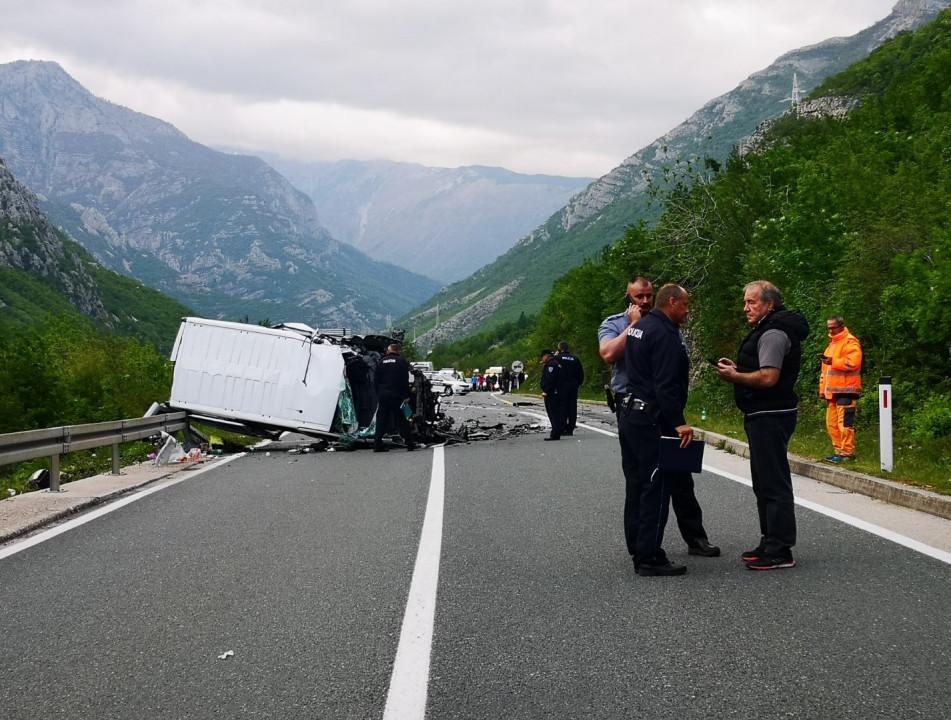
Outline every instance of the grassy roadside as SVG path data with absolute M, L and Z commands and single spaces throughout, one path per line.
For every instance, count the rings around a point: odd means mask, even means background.
M 893 449 L 895 467 L 892 473 L 882 471 L 880 465 L 878 423 L 864 422 L 857 429 L 856 460 L 840 467 L 873 476 L 906 483 L 951 496 L 951 438 L 935 439 L 925 444 L 910 441 L 900 430 L 896 431 Z M 790 452 L 803 458 L 821 460 L 833 452 L 825 427 L 825 408 L 801 407 L 797 427 L 790 444 Z M 702 420 L 702 409 L 697 401 L 688 403 L 687 421 L 705 429 L 746 442 L 742 415 L 738 412 L 719 412 L 707 414 L 707 420 Z

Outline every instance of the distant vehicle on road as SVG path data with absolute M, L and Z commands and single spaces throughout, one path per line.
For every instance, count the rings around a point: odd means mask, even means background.
M 471 388 L 470 381 L 465 378 L 461 373 L 452 368 L 444 368 L 437 371 L 425 374 L 432 384 L 434 392 L 439 392 L 441 387 L 443 395 L 464 394 L 469 392 Z

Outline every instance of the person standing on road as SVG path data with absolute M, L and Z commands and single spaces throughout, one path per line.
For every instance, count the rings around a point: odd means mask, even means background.
M 819 384 L 819 395 L 827 402 L 826 425 L 833 447 L 833 455 L 825 459 L 830 462 L 837 463 L 855 460 L 855 424 L 857 400 L 861 393 L 861 375 L 863 352 L 859 341 L 848 329 L 842 316 L 833 316 L 826 321 L 830 341 L 820 359 L 821 369 Z
M 670 563 L 662 546 L 669 509 L 673 476 L 677 474 L 659 469 L 659 448 L 661 436 L 680 436 L 682 447 L 687 447 L 693 441 L 693 431 L 684 418 L 689 378 L 689 359 L 686 346 L 679 329 L 689 315 L 689 295 L 682 287 L 669 283 L 658 291 L 656 307 L 626 332 L 624 357 L 627 380 L 626 395 L 623 400 L 619 428 L 622 456 L 634 476 L 630 492 L 634 514 L 630 528 L 626 522 L 625 533 L 634 536 L 633 560 L 636 574 L 643 576 L 672 576 L 685 574 L 687 567 Z
M 801 366 L 801 343 L 809 334 L 808 322 L 802 313 L 784 308 L 780 290 L 767 280 L 750 282 L 744 289 L 744 313 L 752 329 L 740 346 L 736 361 L 721 357 L 716 365 L 719 376 L 734 385 L 735 404 L 744 414 L 744 427 L 748 438 L 753 489 L 757 503 L 761 536 L 760 542 L 754 549 L 744 552 L 741 557 L 751 570 L 769 570 L 795 567 L 791 549 L 796 543 L 796 525 L 793 488 L 787 455 L 788 445 L 797 423 L 798 398 L 794 390 Z
M 562 371 L 562 391 L 561 396 L 563 408 L 563 416 L 565 421 L 563 435 L 572 436 L 577 423 L 577 405 L 579 389 L 584 382 L 584 373 L 583 366 L 579 358 L 570 352 L 568 344 L 563 341 L 558 344 L 558 356 Z
M 547 441 L 560 440 L 564 426 L 563 406 L 560 395 L 562 388 L 562 368 L 558 358 L 551 349 L 544 349 L 541 354 L 542 371 L 540 383 L 546 410 L 551 427 L 550 434 L 543 439 Z
M 374 452 L 384 452 L 389 449 L 383 444 L 383 437 L 388 427 L 395 421 L 408 451 L 415 450 L 416 446 L 413 440 L 410 424 L 401 409 L 402 402 L 409 400 L 409 376 L 411 371 L 409 364 L 401 354 L 400 344 L 393 343 L 388 346 L 385 354 L 376 369 L 374 381 L 378 401 L 374 439 Z
M 621 424 L 621 404 L 627 393 L 628 379 L 625 362 L 625 346 L 628 330 L 651 311 L 653 303 L 653 288 L 651 282 L 644 277 L 636 276 L 628 282 L 626 299 L 628 306 L 626 312 L 611 315 L 603 321 L 598 331 L 599 353 L 604 361 L 612 364 L 612 371 L 610 389 L 615 401 L 615 411 L 619 429 Z M 676 473 L 671 479 L 671 504 L 676 516 L 679 530 L 687 545 L 689 554 L 706 557 L 716 557 L 720 555 L 719 547 L 711 545 L 703 525 L 702 510 L 695 496 L 693 476 L 688 473 Z M 624 525 L 628 551 L 633 558 L 635 551 L 637 506 L 634 489 L 636 474 L 623 450 L 624 445 L 622 440 L 622 468 L 625 479 L 626 494 L 624 508 Z

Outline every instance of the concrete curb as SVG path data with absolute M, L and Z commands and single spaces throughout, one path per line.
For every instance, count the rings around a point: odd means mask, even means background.
M 788 457 L 791 471 L 796 474 L 879 500 L 937 516 L 946 519 L 951 519 L 951 496 L 947 496 L 886 479 L 871 476 L 834 466 L 826 465 L 790 454 Z M 708 444 L 717 448 L 726 450 L 744 458 L 749 458 L 749 448 L 747 443 L 722 435 L 704 430 L 699 430 L 702 439 Z
M 951 497 L 895 481 L 876 477 L 811 460 L 790 454 L 789 459 L 790 468 L 793 473 L 878 500 L 951 520 Z M 748 444 L 730 437 L 697 428 L 700 437 L 709 445 L 729 451 L 744 458 L 749 459 Z M 604 406 L 606 402 L 595 400 L 584 400 L 585 403 Z
M 82 496 L 77 494 L 69 495 L 70 491 L 81 492 L 84 481 L 93 481 L 104 478 L 121 480 L 121 476 L 94 476 L 68 483 L 64 483 L 60 494 L 52 495 L 45 491 L 36 491 L 25 493 L 3 501 L 5 507 L 0 507 L 4 512 L 0 516 L 0 545 L 30 534 L 122 496 L 138 491 L 147 486 L 169 478 L 190 467 L 186 466 L 171 466 L 156 474 L 147 476 L 108 490 Z M 62 500 L 64 507 L 56 509 L 40 507 L 33 508 L 27 507 L 21 509 L 23 502 L 34 504 L 40 497 L 44 498 Z M 17 519 L 27 513 L 34 515 L 33 519 Z

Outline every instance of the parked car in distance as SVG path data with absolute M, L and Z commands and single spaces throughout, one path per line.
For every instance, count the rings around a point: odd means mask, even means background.
M 469 392 L 471 388 L 470 381 L 465 378 L 461 373 L 452 368 L 444 368 L 437 371 L 425 373 L 433 387 L 434 391 L 438 392 L 441 386 L 444 395 L 465 394 Z

